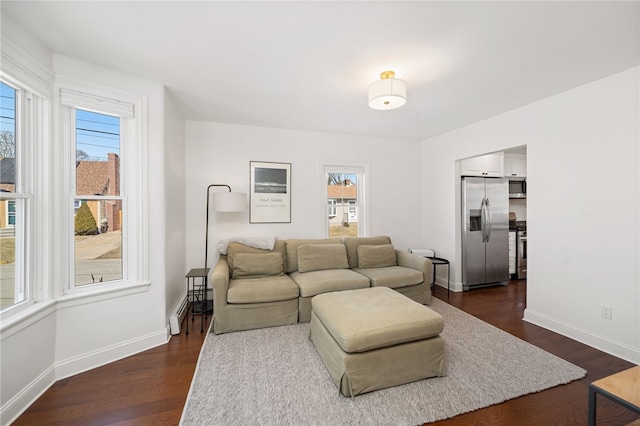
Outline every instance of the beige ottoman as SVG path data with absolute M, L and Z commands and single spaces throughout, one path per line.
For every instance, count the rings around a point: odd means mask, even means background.
M 444 340 L 439 334 L 444 328 L 443 319 L 439 314 L 391 289 L 384 287 L 371 288 L 327 293 L 315 296 L 312 300 L 312 312 L 310 326 L 310 337 L 339 391 L 347 397 L 427 378 L 444 375 Z

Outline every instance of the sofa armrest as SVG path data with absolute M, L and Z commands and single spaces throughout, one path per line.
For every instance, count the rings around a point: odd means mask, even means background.
M 226 256 L 220 256 L 220 257 L 211 275 L 211 286 L 213 289 L 214 307 L 214 311 L 218 310 L 218 306 L 222 307 L 227 304 L 227 295 L 229 284 L 229 266 L 226 259 Z
M 396 258 L 398 266 L 408 267 L 422 272 L 424 277 L 424 283 L 430 284 L 432 280 L 432 271 L 433 273 L 432 263 L 430 259 L 421 256 L 396 249 Z

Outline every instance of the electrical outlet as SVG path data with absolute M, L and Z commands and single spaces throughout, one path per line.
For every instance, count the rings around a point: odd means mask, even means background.
M 601 305 L 601 317 L 605 319 L 611 320 L 612 318 L 612 308 L 611 306 Z

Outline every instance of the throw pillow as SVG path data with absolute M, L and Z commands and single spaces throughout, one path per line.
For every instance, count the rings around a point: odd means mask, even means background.
M 341 244 L 306 244 L 298 247 L 298 272 L 308 272 L 320 270 L 335 269 L 348 269 L 348 264 L 345 245 Z
M 232 278 L 255 278 L 278 275 L 283 275 L 284 270 L 282 254 L 274 252 L 272 253 L 257 254 L 255 253 L 235 253 L 232 272 Z
M 393 266 L 397 265 L 395 250 L 392 244 L 383 244 L 379 245 L 361 245 L 357 247 L 358 259 L 358 267 L 363 269 L 370 268 L 377 268 Z

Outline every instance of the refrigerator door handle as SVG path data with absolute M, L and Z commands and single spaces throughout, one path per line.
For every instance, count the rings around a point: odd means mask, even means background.
M 487 220 L 486 229 L 486 242 L 489 242 L 491 235 L 491 229 L 493 225 L 492 218 L 491 206 L 490 205 L 489 199 L 486 199 Z
M 486 231 L 487 227 L 487 223 L 486 198 L 483 198 L 481 204 L 481 223 L 482 241 L 483 243 L 487 241 L 487 236 Z

